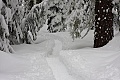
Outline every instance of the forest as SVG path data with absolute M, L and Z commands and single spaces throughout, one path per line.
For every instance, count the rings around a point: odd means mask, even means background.
M 119 44 L 120 36 L 120 0 L 0 0 L 0 80 L 68 80 L 120 80 L 120 67 L 119 63 L 120 55 L 119 53 L 120 49 L 120 42 Z

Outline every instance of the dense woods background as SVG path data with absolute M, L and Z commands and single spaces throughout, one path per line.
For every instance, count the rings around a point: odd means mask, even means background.
M 110 0 L 103 1 L 101 0 L 54 0 L 0 0 L 0 50 L 13 53 L 14 51 L 10 45 L 25 43 L 30 44 L 35 42 L 33 41 L 37 39 L 37 32 L 42 28 L 44 24 L 47 24 L 48 26 L 47 30 L 51 33 L 59 32 L 63 31 L 69 31 L 73 39 L 82 37 L 83 39 L 84 37 L 85 36 L 81 36 L 81 32 L 85 29 L 87 28 L 88 30 L 85 35 L 92 29 L 95 29 L 94 47 L 97 48 L 97 47 L 101 47 L 107 44 L 113 37 L 113 28 L 119 29 L 120 22 L 119 21 L 119 10 L 120 12 L 119 4 L 120 6 L 119 1 L 115 0 L 116 1 Z

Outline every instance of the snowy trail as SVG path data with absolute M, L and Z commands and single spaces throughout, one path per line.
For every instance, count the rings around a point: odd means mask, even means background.
M 47 61 L 49 66 L 50 66 L 53 72 L 53 76 L 54 75 L 56 80 L 76 80 L 70 75 L 69 74 L 67 71 L 67 70 L 64 65 L 59 59 L 60 58 L 54 57 L 50 58 L 46 58 Z

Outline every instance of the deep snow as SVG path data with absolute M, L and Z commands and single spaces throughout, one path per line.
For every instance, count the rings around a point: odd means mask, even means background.
M 72 78 L 71 74 L 70 76 L 69 73 L 68 73 L 66 68 L 63 64 L 59 59 L 58 57 L 54 57 L 50 58 L 47 58 L 47 61 L 51 68 L 53 72 L 53 74 L 56 80 L 75 80 L 73 76 Z
M 120 46 L 118 41 L 120 40 L 120 33 L 116 34 L 113 40 L 109 42 L 106 46 L 103 47 L 98 49 L 94 49 L 92 48 L 93 44 L 93 31 L 90 31 L 88 35 L 83 39 L 76 39 L 74 42 L 68 32 L 50 33 L 48 33 L 45 29 L 47 28 L 41 28 L 44 30 L 41 30 L 38 34 L 38 39 L 33 43 L 35 44 L 28 44 L 14 45 L 13 47 L 16 52 L 15 54 L 10 54 L 0 51 L 0 80 L 68 80 L 116 80 L 120 80 L 120 67 L 119 63 L 120 59 Z M 86 31 L 86 29 L 82 34 L 84 35 Z
M 0 52 L 0 65 L 1 63 L 0 68 L 0 80 L 55 80 L 54 75 L 53 77 L 52 71 L 48 65 L 46 59 L 38 53 L 29 53 L 31 52 L 27 53 L 27 51 L 25 54 L 25 52 L 20 55 L 16 55 L 20 57 L 18 58 L 19 57 L 14 57 L 14 56 L 7 53 Z
M 60 57 L 62 62 L 64 63 L 68 70 L 71 75 L 75 76 L 77 80 L 106 80 L 120 80 L 120 63 L 119 65 L 120 57 L 120 47 L 119 43 L 120 37 L 120 33 L 116 34 L 113 40 L 108 43 L 108 44 L 101 48 L 95 49 L 91 48 L 87 49 L 83 48 L 85 49 L 71 50 L 64 50 L 60 52 Z
M 53 49 L 52 49 L 54 45 L 54 41 L 48 40 L 49 41 L 45 41 L 39 44 L 35 44 L 27 45 L 29 44 L 14 45 L 13 47 L 16 52 L 15 54 L 9 54 L 4 52 L 0 52 L 0 80 L 55 80 L 54 76 L 53 75 L 52 71 L 47 62 L 45 58 L 45 56 L 48 56 L 48 54 L 52 54 L 51 53 Z

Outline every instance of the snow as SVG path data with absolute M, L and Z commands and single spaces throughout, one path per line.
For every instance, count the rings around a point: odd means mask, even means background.
M 45 30 L 41 30 L 38 34 L 38 38 L 35 42 L 35 43 L 39 43 L 47 40 L 54 40 L 52 39 L 58 40 L 62 42 L 62 49 L 67 50 L 72 49 L 76 49 L 85 48 L 87 46 L 88 47 L 92 47 L 93 45 L 93 40 L 94 34 L 93 36 L 94 31 L 90 31 L 88 34 L 87 36 L 86 34 L 86 37 L 82 39 L 80 38 L 76 39 L 73 41 L 72 37 L 71 37 L 69 32 L 65 32 L 53 33 L 49 34 L 46 30 L 46 33 Z M 81 33 L 81 37 L 82 35 L 83 37 L 86 32 L 86 30 L 85 30 Z M 42 33 L 43 32 L 45 33 Z
M 28 32 L 28 36 L 29 36 L 31 40 L 33 40 L 33 36 L 30 30 Z
M 109 8 L 105 10 L 107 11 L 105 12 L 108 12 Z
M 112 66 L 113 62 L 119 55 L 119 53 L 112 54 L 114 53 L 111 51 L 105 51 L 90 49 L 83 49 L 81 50 L 76 50 L 70 51 L 72 50 L 66 51 L 62 51 L 60 55 L 61 55 L 61 59 L 66 66 L 68 70 L 71 74 L 71 75 L 75 76 L 77 80 L 104 80 L 110 79 L 112 80 L 119 80 L 120 79 L 119 77 L 120 76 L 115 76 L 117 75 L 120 75 L 118 67 L 114 67 Z M 112 79 L 113 77 L 114 79 Z M 115 78 L 119 78 L 117 79 Z
M 3 6 L 2 0 L 0 0 L 0 10 Z M 1 13 L 1 9 L 0 11 Z
M 97 19 L 100 20 L 100 18 Z
M 113 51 L 119 51 L 120 49 L 120 44 L 119 46 L 120 42 L 119 44 L 120 37 L 120 33 L 114 33 L 117 35 L 112 39 L 114 40 L 111 40 L 108 44 L 101 48 L 101 49 Z
M 62 45 L 61 41 L 57 40 L 55 40 L 55 46 L 54 44 L 52 55 L 57 56 L 59 55 L 59 53 L 62 49 Z
M 106 19 L 106 17 L 103 18 Z
M 47 58 L 47 61 L 50 66 L 51 67 L 56 80 L 76 80 L 70 75 L 68 74 L 70 73 L 68 73 L 66 68 L 63 64 L 59 59 L 60 58 Z
M 9 20 L 10 22 L 12 18 L 11 9 L 7 7 L 6 7 L 6 12 L 7 20 L 7 25 Z
M 7 25 L 3 15 L 0 14 L 0 17 L 2 28 L 5 29 L 5 32 L 8 37 L 9 33 L 8 25 Z
M 119 0 L 113 0 L 113 2 L 118 3 L 120 2 Z
M 118 14 L 118 10 L 113 8 L 112 9 L 112 13 L 117 15 Z
M 29 45 L 29 44 L 15 45 L 12 47 L 16 50 L 14 51 L 17 51 L 17 54 L 26 53 L 38 53 L 43 56 L 46 57 L 44 56 L 48 56 L 52 54 L 53 48 L 55 44 L 56 43 L 52 40 L 45 40 L 47 41 L 43 41 L 40 43 L 41 42 L 33 44 Z
M 108 44 L 101 48 L 96 49 L 92 48 L 93 44 L 93 35 L 94 31 L 90 29 L 90 31 L 86 37 L 82 39 L 80 38 L 73 40 L 70 35 L 69 32 L 49 33 L 48 33 L 47 29 L 47 25 L 46 25 L 37 33 L 38 37 L 34 44 L 26 44 L 16 45 L 12 46 L 14 49 L 16 53 L 12 54 L 10 54 L 0 51 L 0 80 L 120 80 L 120 63 L 119 65 L 120 57 L 120 46 L 118 41 L 120 40 L 120 33 L 115 33 L 115 37 Z M 86 33 L 87 29 L 82 32 L 82 37 Z
M 9 54 L 4 52 L 0 51 L 0 64 L 1 66 L 0 66 L 0 72 L 4 72 L 4 73 L 9 72 L 10 73 L 10 72 L 18 72 L 18 71 L 22 71 L 22 70 L 27 69 L 27 66 L 22 66 L 29 62 L 28 61 L 26 61 L 26 59 L 18 57 L 16 55 L 13 54 L 12 55 Z M 17 67 L 18 69 L 16 70 Z M 29 66 L 29 65 L 28 65 Z M 8 68 L 9 67 L 9 68 Z
M 0 52 L 0 80 L 55 80 L 55 79 L 53 75 L 52 71 L 48 65 L 46 60 L 44 56 L 46 55 L 44 54 L 50 53 L 51 48 L 53 43 L 48 42 L 50 41 L 46 41 L 40 44 L 36 44 L 30 45 L 25 44 L 13 46 L 14 50 L 15 48 L 16 54 L 9 54 L 4 52 Z
M 118 41 L 120 37 L 120 33 L 116 34 L 114 39 L 111 41 L 105 46 L 101 48 L 95 49 L 91 48 L 87 48 L 75 50 L 64 50 L 60 52 L 60 60 L 64 63 L 67 68 L 69 73 L 74 76 L 75 76 L 77 80 L 120 80 L 120 67 L 119 62 L 120 56 L 119 52 L 120 48 Z

